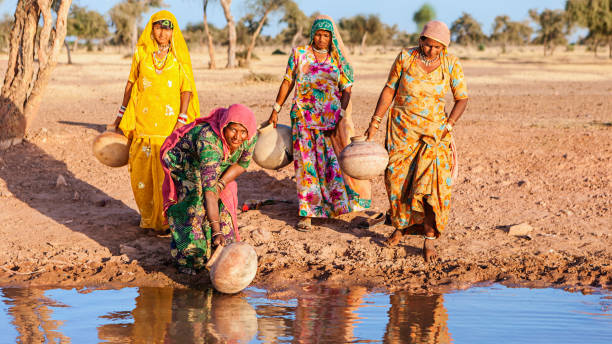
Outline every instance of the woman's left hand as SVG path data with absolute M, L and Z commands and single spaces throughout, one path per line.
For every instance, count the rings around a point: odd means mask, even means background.
M 225 237 L 223 234 L 218 234 L 220 235 L 215 235 L 213 239 L 213 246 L 217 247 L 218 246 L 225 246 L 226 242 Z

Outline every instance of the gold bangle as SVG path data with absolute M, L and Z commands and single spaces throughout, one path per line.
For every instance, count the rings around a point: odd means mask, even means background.
M 382 118 L 378 116 L 373 116 L 372 119 L 380 123 L 382 122 Z
M 379 123 L 371 122 L 371 124 L 374 128 L 378 129 L 379 127 Z
M 445 126 L 448 132 L 452 132 L 453 128 L 453 125 L 448 122 L 447 122 Z

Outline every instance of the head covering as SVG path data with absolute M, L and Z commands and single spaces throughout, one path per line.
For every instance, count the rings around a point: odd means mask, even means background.
M 158 50 L 158 45 L 152 34 L 153 23 L 161 21 L 168 21 L 173 25 L 173 30 L 170 44 L 171 48 L 169 52 L 173 55 L 181 66 L 186 78 L 191 85 L 192 93 L 187 113 L 189 119 L 194 119 L 200 117 L 200 108 L 198 96 L 194 79 L 190 55 L 185 41 L 175 16 L 170 11 L 162 10 L 152 15 L 139 39 L 135 50 L 145 53 L 138 56 L 142 58 Z M 129 136 L 128 133 L 133 131 L 135 127 L 134 101 L 139 97 L 140 92 L 137 87 L 133 87 L 131 97 L 121 122 L 120 127 L 125 134 Z
M 223 134 L 223 129 L 231 123 L 238 123 L 244 126 L 247 129 L 248 141 L 257 133 L 257 124 L 253 113 L 247 106 L 240 104 L 234 104 L 227 108 L 218 108 L 212 111 L 210 115 L 203 120 L 209 123 L 214 132 L 221 138 L 223 145 L 224 155 L 227 156 L 229 152 L 229 147 Z
M 163 20 L 159 20 L 153 23 L 153 25 L 158 24 L 163 28 L 166 29 L 173 29 L 174 27 L 173 23 L 170 20 L 166 19 L 161 19 Z
M 175 147 L 183 136 L 197 125 L 204 123 L 209 123 L 214 132 L 220 137 L 223 143 L 224 157 L 229 153 L 229 147 L 222 132 L 225 127 L 231 123 L 238 123 L 244 126 L 247 130 L 247 139 L 250 140 L 256 134 L 257 130 L 256 120 L 252 111 L 247 107 L 241 104 L 234 104 L 227 108 L 219 108 L 215 109 L 206 117 L 197 118 L 195 121 L 176 130 L 165 140 L 160 150 L 161 165 L 164 172 L 164 180 L 162 186 L 163 205 L 164 213 L 172 205 L 177 203 L 177 192 L 171 176 L 171 172 L 164 161 L 164 157 L 169 150 Z M 219 197 L 231 215 L 238 242 L 240 239 L 237 229 L 237 209 L 238 205 L 237 190 L 237 183 L 234 181 L 226 184 Z
M 345 48 L 340 34 L 332 18 L 326 15 L 318 15 L 315 19 L 311 28 L 310 35 L 310 43 L 312 46 L 315 33 L 319 30 L 324 30 L 329 31 L 332 35 L 332 48 L 330 53 L 334 59 L 338 61 L 345 75 L 352 84 L 354 81 L 354 77 L 353 70 L 347 52 Z
M 435 20 L 427 22 L 424 27 L 420 36 L 430 38 L 442 44 L 446 47 L 448 47 L 450 43 L 451 38 L 451 34 L 446 24 L 440 21 Z

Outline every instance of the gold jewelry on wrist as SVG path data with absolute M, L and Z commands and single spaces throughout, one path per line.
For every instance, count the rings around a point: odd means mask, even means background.
M 374 116 L 373 115 L 372 120 L 378 121 L 376 122 L 380 123 L 382 122 L 382 118 L 378 116 Z
M 379 123 L 373 122 L 371 122 L 371 126 L 372 126 L 377 129 L 379 128 Z
M 340 112 L 340 118 L 344 118 L 346 113 L 346 110 L 345 109 L 341 109 Z
M 275 102 L 273 106 L 274 111 L 277 111 L 275 112 L 280 113 L 281 109 L 282 109 L 282 105 L 279 105 L 279 104 Z

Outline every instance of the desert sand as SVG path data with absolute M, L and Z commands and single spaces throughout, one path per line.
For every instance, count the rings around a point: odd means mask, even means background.
M 309 234 L 295 231 L 297 207 L 292 165 L 277 171 L 264 170 L 253 163 L 239 179 L 239 201 L 273 199 L 292 201 L 238 214 L 242 238 L 254 246 L 259 256 L 259 271 L 253 284 L 281 292 L 303 284 L 318 283 L 336 286 L 361 285 L 372 289 L 427 291 L 442 288 L 462 288 L 476 283 L 492 281 L 541 287 L 549 286 L 583 290 L 612 287 L 611 209 L 612 201 L 612 61 L 583 51 L 559 52 L 551 58 L 542 58 L 540 48 L 530 46 L 500 56 L 496 51 L 477 52 L 459 48 L 453 51 L 462 58 L 469 89 L 470 105 L 454 130 L 459 149 L 460 169 L 453 191 L 452 210 L 448 227 L 436 244 L 441 261 L 426 265 L 420 255 L 422 238 L 406 237 L 396 249 L 387 248 L 380 244 L 394 229 L 383 225 L 367 230 L 356 228 L 355 223 L 375 211 L 385 211 L 388 205 L 382 177 L 373 180 L 373 212 L 355 213 L 331 220 L 313 220 L 314 228 Z M 199 286 L 209 283 L 206 274 L 194 277 L 177 274 L 169 253 L 170 236 L 154 236 L 138 228 L 139 218 L 131 191 L 127 168 L 110 168 L 99 163 L 91 153 L 92 140 L 115 117 L 132 60 L 123 53 L 82 53 L 73 54 L 74 65 L 64 65 L 65 56 L 61 56 L 42 102 L 40 112 L 24 143 L 0 153 L 0 286 L 120 287 L 127 286 Z M 260 123 L 268 118 L 286 63 L 287 56 L 271 55 L 271 49 L 262 49 L 250 69 L 208 70 L 206 52 L 191 51 L 202 113 L 238 102 L 251 107 Z M 353 115 L 358 135 L 364 132 L 398 48 L 373 48 L 365 55 L 352 56 L 357 77 L 353 92 Z M 250 71 L 273 74 L 275 81 L 266 82 L 245 81 Z M 526 223 L 533 228 L 527 235 L 515 236 L 508 233 L 509 226 Z M 286 105 L 280 118 L 287 125 L 290 106 Z M 0 70 L 6 69 L 6 56 L 0 56 Z M 382 144 L 384 133 L 380 130 L 375 140 Z M 217 65 L 225 63 L 222 55 L 218 57 Z

